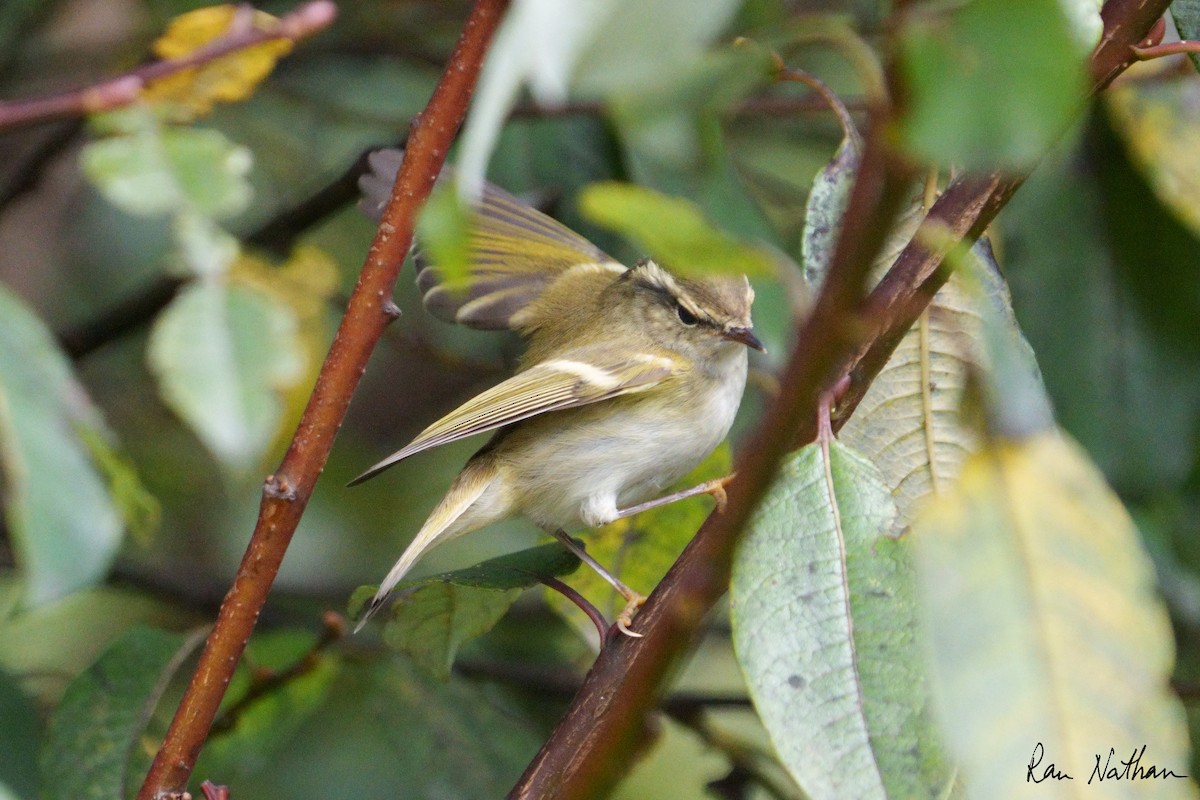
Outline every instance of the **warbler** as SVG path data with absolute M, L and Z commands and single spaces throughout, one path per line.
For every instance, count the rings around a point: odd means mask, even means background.
M 384 580 L 357 625 L 358 631 L 421 556 L 433 546 L 512 516 L 522 515 L 562 542 L 603 576 L 628 601 L 616 624 L 628 635 L 634 610 L 645 600 L 592 559 L 567 532 L 600 526 L 638 511 L 700 492 L 721 494 L 722 480 L 649 501 L 700 463 L 728 434 L 741 400 L 747 375 L 747 347 L 765 350 L 751 328 L 752 287 L 744 276 L 697 279 L 677 276 L 648 258 L 628 269 L 570 229 L 498 188 L 487 184 L 471 213 L 468 282 L 448 286 L 443 272 L 416 249 L 417 282 L 425 308 L 439 318 L 480 329 L 514 329 L 526 337 L 527 349 L 514 376 L 476 396 L 425 429 L 411 443 L 371 467 L 348 485 L 362 483 L 403 459 L 433 447 L 492 430 L 496 433 L 468 462 Z M 392 187 L 403 153 L 385 149 L 369 156 L 372 172 L 361 179 L 364 211 L 378 219 Z

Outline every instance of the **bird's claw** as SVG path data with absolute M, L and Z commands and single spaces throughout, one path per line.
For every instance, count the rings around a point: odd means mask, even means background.
M 724 513 L 727 503 L 727 495 L 725 487 L 735 478 L 735 472 L 723 477 L 712 481 L 710 486 L 708 492 L 713 498 L 716 504 L 716 511 L 719 513 Z
M 630 629 L 633 617 L 636 612 L 646 601 L 646 597 L 635 593 L 631 597 L 627 598 L 628 602 L 624 608 L 617 617 L 615 625 L 621 633 L 632 638 L 642 638 L 643 634 L 634 631 Z

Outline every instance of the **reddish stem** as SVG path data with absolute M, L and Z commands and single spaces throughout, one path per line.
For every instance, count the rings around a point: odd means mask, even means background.
M 1135 47 L 1131 50 L 1138 60 L 1146 61 L 1163 57 L 1182 54 L 1200 54 L 1200 41 L 1191 41 L 1185 40 L 1143 47 Z
M 539 581 L 549 588 L 561 594 L 586 614 L 598 631 L 601 648 L 605 645 L 609 628 L 609 624 L 601 612 L 581 594 L 577 590 L 554 577 L 540 577 Z
M 325 463 L 352 396 L 374 347 L 392 317 L 387 308 L 403 260 L 410 246 L 416 212 L 430 192 L 466 110 L 487 48 L 508 4 L 507 0 L 477 0 L 443 75 L 422 115 L 413 122 L 404 161 L 365 263 L 293 440 L 277 471 L 266 479 L 258 520 L 232 586 L 226 596 L 189 685 L 137 798 L 151 800 L 184 790 L 230 680 L 245 647 L 292 536 Z

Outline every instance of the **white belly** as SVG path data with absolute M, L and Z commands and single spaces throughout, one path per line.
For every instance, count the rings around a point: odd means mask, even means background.
M 740 347 L 730 355 L 724 379 L 715 378 L 690 388 L 687 397 L 650 395 L 622 398 L 637 401 L 622 404 L 622 413 L 615 414 L 602 403 L 547 415 L 523 424 L 517 436 L 537 454 L 523 459 L 518 484 L 523 489 L 517 510 L 546 530 L 594 527 L 615 519 L 619 509 L 662 495 L 665 489 L 698 465 L 725 438 L 733 422 L 744 388 L 746 369 L 745 351 Z M 680 413 L 679 405 L 686 402 L 691 411 Z

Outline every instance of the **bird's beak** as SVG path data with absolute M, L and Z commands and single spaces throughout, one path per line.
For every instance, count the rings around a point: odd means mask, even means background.
M 747 327 L 731 327 L 724 330 L 722 336 L 728 340 L 738 342 L 752 348 L 765 353 L 766 349 L 761 342 L 753 333 L 751 328 Z

